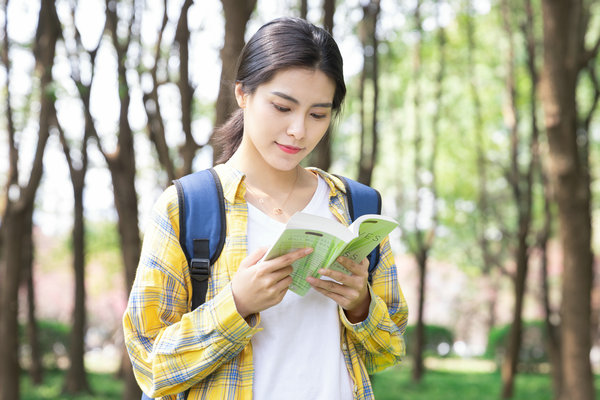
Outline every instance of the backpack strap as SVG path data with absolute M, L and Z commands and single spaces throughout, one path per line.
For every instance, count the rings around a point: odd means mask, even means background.
M 223 191 L 219 177 L 214 169 L 210 168 L 183 177 L 174 181 L 178 193 L 180 228 L 179 240 L 189 265 L 192 282 L 192 311 L 204 303 L 208 287 L 208 279 L 210 275 L 210 266 L 214 264 L 220 255 L 225 242 L 226 228 L 225 211 Z
M 382 202 L 380 193 L 376 189 L 351 179 L 338 175 L 334 175 L 343 182 L 346 190 L 348 209 L 351 220 L 354 221 L 359 217 L 366 214 L 381 214 Z M 369 283 L 372 283 L 372 275 L 380 259 L 380 247 L 379 245 L 368 255 L 369 263 Z

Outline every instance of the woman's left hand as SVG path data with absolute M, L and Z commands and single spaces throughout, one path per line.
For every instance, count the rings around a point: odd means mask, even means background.
M 359 264 L 345 257 L 339 257 L 337 261 L 345 267 L 352 274 L 350 275 L 329 269 L 321 269 L 317 272 L 334 280 L 325 280 L 312 277 L 308 277 L 307 281 L 314 289 L 335 301 L 339 305 L 344 309 L 348 320 L 352 323 L 356 323 L 364 321 L 368 315 L 370 300 L 370 293 L 368 287 L 368 268 L 369 262 L 366 258 Z

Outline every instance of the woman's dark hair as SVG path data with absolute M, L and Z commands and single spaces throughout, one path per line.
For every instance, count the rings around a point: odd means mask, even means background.
M 236 81 L 241 83 L 244 93 L 253 94 L 260 85 L 271 80 L 277 72 L 290 67 L 300 67 L 320 70 L 333 80 L 336 86 L 332 106 L 334 114 L 338 114 L 344 99 L 346 91 L 343 75 L 343 63 L 340 51 L 332 36 L 325 30 L 299 18 L 278 18 L 264 25 L 256 32 L 244 47 L 238 59 Z M 220 157 L 216 160 L 217 164 L 227 161 L 234 153 L 240 145 L 243 134 L 243 109 L 237 109 L 231 115 L 227 121 L 215 131 L 214 139 L 218 147 L 222 149 Z

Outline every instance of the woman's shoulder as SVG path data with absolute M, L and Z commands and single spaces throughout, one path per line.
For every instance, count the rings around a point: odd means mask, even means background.
M 174 185 L 171 185 L 162 192 L 156 200 L 153 207 L 153 213 L 158 214 L 164 215 L 168 215 L 170 218 L 178 216 L 179 212 L 178 196 L 176 189 Z
M 323 179 L 332 189 L 336 189 L 341 192 L 345 193 L 345 187 L 343 181 L 336 175 L 318 168 L 314 167 L 308 167 L 307 170 L 312 172 Z

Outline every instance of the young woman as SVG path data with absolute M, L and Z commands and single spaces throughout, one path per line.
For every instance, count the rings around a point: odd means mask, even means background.
M 187 262 L 179 242 L 179 213 L 175 187 L 168 188 L 157 201 L 146 233 L 138 271 L 124 318 L 125 340 L 139 385 L 148 396 L 169 399 L 183 398 L 183 392 L 190 388 L 188 399 L 373 399 L 369 374 L 397 363 L 405 352 L 403 336 L 407 320 L 407 307 L 399 285 L 388 238 L 382 242 L 380 261 L 369 285 L 366 259 L 359 264 L 344 258 L 340 260 L 352 275 L 322 269 L 322 279 L 307 278 L 313 289 L 302 297 L 288 290 L 292 263 L 310 253 L 310 249 L 301 249 L 269 261 L 260 261 L 291 215 L 300 210 L 349 223 L 345 190 L 340 180 L 321 170 L 303 168 L 299 165 L 326 133 L 342 104 L 346 92 L 339 49 L 329 33 L 301 19 L 285 18 L 266 23 L 249 41 L 240 55 L 234 91 L 239 108 L 218 132 L 225 147 L 222 163 L 215 167 L 223 186 L 226 210 L 227 237 L 222 253 L 211 269 L 205 304 L 190 312 L 191 284 Z

